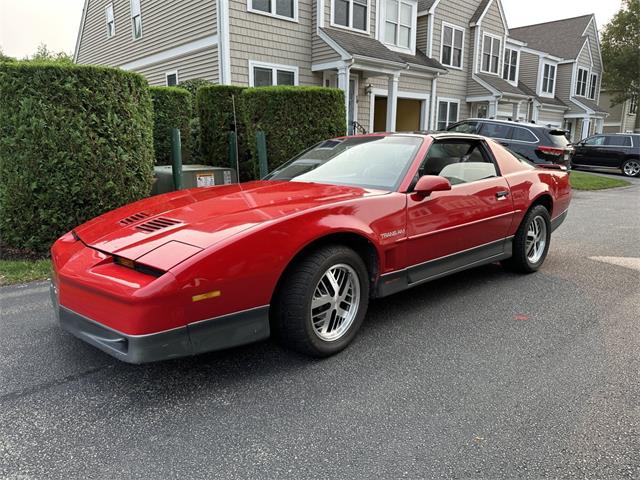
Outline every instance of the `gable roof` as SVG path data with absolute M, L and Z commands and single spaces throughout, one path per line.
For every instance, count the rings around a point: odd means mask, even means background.
M 436 0 L 419 0 L 418 3 L 418 12 L 422 12 L 427 11 L 431 9 L 434 3 L 436 3 Z
M 520 97 L 527 97 L 528 95 L 520 89 L 500 77 L 492 75 L 478 73 L 473 75 L 479 79 L 484 82 L 494 89 L 508 96 L 514 95 Z
M 587 38 L 584 34 L 587 27 L 593 18 L 593 14 L 583 16 L 515 28 L 510 29 L 509 35 L 518 40 L 526 42 L 528 46 L 533 49 L 543 51 L 564 59 L 576 59 L 578 56 Z
M 517 87 L 526 94 L 536 99 L 539 103 L 543 104 L 556 106 L 561 107 L 568 109 L 567 105 L 558 97 L 556 95 L 554 98 L 544 97 L 540 97 L 536 94 L 534 90 L 529 87 L 520 80 Z
M 470 25 L 474 25 L 480 20 L 483 15 L 489 4 L 492 0 L 482 0 L 479 5 L 475 12 L 470 21 Z

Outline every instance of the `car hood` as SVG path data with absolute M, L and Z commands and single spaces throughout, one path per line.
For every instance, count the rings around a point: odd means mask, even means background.
M 83 243 L 98 250 L 130 259 L 166 270 L 204 249 L 256 225 L 320 206 L 366 196 L 382 195 L 386 192 L 355 187 L 295 182 L 258 181 L 249 183 L 185 190 L 151 197 L 104 214 L 76 228 L 74 232 Z

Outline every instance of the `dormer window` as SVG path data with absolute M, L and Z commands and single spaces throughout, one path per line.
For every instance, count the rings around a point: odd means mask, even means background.
M 366 32 L 368 31 L 369 0 L 333 0 L 332 25 Z
M 452 25 L 443 23 L 442 32 L 441 62 L 443 65 L 459 69 L 462 69 L 464 42 L 464 29 Z
M 518 52 L 519 51 L 507 48 L 505 51 L 505 56 L 503 74 L 504 79 L 512 82 L 516 82 L 517 78 L 518 56 Z
M 576 90 L 575 95 L 585 97 L 587 92 L 587 88 L 588 70 L 581 68 L 579 68 L 578 71 L 576 86 Z
M 498 74 L 499 70 L 501 43 L 500 38 L 486 34 L 483 35 L 483 50 L 481 70 L 482 72 L 494 74 Z
M 595 100 L 597 87 L 598 78 L 597 74 L 592 73 L 590 77 L 589 94 L 589 98 L 593 100 Z
M 416 8 L 416 4 L 414 1 L 396 0 L 386 0 L 385 7 L 384 42 L 386 44 L 400 49 L 413 50 L 415 47 L 415 42 Z
M 543 70 L 542 87 L 542 92 L 547 94 L 554 95 L 555 93 L 556 69 L 555 65 L 548 64 L 544 64 Z

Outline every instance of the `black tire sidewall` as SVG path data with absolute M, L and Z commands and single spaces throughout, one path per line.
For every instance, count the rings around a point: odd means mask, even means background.
M 528 213 L 526 221 L 523 224 L 521 233 L 523 236 L 522 240 L 517 247 L 524 249 L 520 253 L 522 258 L 526 263 L 528 271 L 536 271 L 541 267 L 545 260 L 550 246 L 551 230 L 551 221 L 549 213 L 547 209 L 541 205 L 537 205 Z M 527 256 L 526 247 L 526 235 L 532 222 L 538 217 L 540 217 L 545 221 L 546 229 L 546 238 L 544 251 L 540 259 L 536 263 L 532 263 Z

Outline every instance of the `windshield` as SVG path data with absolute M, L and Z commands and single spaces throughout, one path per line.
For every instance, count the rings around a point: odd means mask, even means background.
M 422 142 L 422 138 L 418 137 L 394 135 L 395 136 L 363 137 L 353 137 L 325 141 L 299 155 L 265 177 L 265 180 L 278 180 L 346 185 L 391 191 L 396 190 L 404 177 Z

